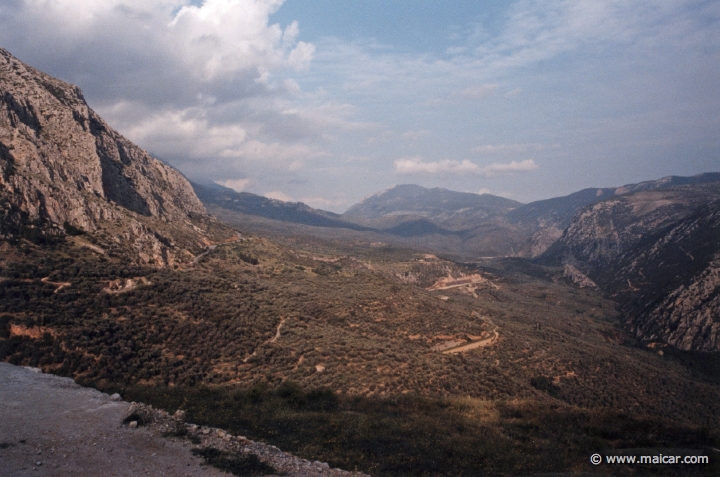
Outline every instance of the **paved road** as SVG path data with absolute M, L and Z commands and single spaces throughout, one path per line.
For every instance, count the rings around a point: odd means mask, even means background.
M 120 424 L 129 404 L 121 401 L 115 402 L 106 394 L 76 385 L 71 379 L 49 375 L 0 362 L 0 477 L 37 476 L 62 476 L 85 477 L 108 476 L 205 476 L 218 477 L 230 475 L 202 465 L 201 460 L 192 456 L 189 445 L 160 437 L 143 428 L 133 430 Z

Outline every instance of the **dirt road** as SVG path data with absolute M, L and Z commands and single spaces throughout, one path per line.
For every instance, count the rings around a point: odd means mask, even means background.
M 202 460 L 192 456 L 189 444 L 160 437 L 143 428 L 133 429 L 121 425 L 121 421 L 130 404 L 122 401 L 114 401 L 106 394 L 76 385 L 72 380 L 29 370 L 0 362 L 0 477 L 33 476 L 70 476 L 83 477 L 110 476 L 226 476 L 230 475 L 201 464 Z

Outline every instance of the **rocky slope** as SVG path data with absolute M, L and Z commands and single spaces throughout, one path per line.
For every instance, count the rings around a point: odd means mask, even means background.
M 720 198 L 720 181 L 701 184 L 680 186 L 675 188 L 635 192 L 597 202 L 580 210 L 573 218 L 561 237 L 547 251 L 542 257 L 543 261 L 579 262 L 583 271 L 595 274 L 618 256 L 645 238 L 690 215 L 698 208 Z
M 689 177 L 675 176 L 669 176 L 656 180 L 626 185 L 615 188 L 588 188 L 565 196 L 532 202 L 509 212 L 507 216 L 511 224 L 527 228 L 532 235 L 528 245 L 524 250 L 525 256 L 538 257 L 560 238 L 577 213 L 586 206 L 606 200 L 610 198 L 634 192 L 652 191 L 693 184 L 698 185 L 720 181 L 720 173 L 705 173 Z
M 88 106 L 79 88 L 51 77 L 22 63 L 5 50 L 0 49 L 0 211 L 3 217 L 3 235 L 48 236 L 84 231 L 108 238 L 107 247 L 124 247 L 142 262 L 164 264 L 187 260 L 191 255 L 187 250 L 198 251 L 208 240 L 201 224 L 209 218 L 187 180 L 176 170 L 157 160 L 116 132 Z
M 620 301 L 626 313 L 629 325 L 639 339 L 648 342 L 659 341 L 687 351 L 720 351 L 720 268 L 720 181 L 682 185 L 668 189 L 642 190 L 613 197 L 582 209 L 574 218 L 559 240 L 540 258 L 540 262 L 561 264 L 576 271 L 573 281 L 581 280 L 583 276 Z
M 720 200 L 699 208 L 695 213 L 646 239 L 619 256 L 598 278 L 608 290 L 612 290 L 626 305 L 631 314 L 629 323 L 636 336 L 644 340 L 664 342 L 684 350 L 707 351 L 720 351 Z

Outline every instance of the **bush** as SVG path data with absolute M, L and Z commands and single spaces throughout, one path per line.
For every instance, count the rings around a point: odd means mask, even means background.
M 530 382 L 532 386 L 539 390 L 547 393 L 552 396 L 556 396 L 558 389 L 553 383 L 551 379 L 545 376 L 538 376 L 531 378 Z
M 308 408 L 313 411 L 328 412 L 338 410 L 339 401 L 337 395 L 329 388 L 324 387 L 320 388 L 314 389 L 307 393 L 306 399 Z

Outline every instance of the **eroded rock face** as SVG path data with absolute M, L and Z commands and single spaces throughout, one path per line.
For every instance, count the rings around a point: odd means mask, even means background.
M 720 351 L 720 200 L 699 209 L 692 215 L 676 224 L 620 257 L 613 273 L 621 280 L 634 285 L 634 289 L 618 289 L 618 293 L 634 301 L 640 312 L 632 317 L 630 323 L 637 337 L 646 340 L 660 340 L 683 350 L 706 351 Z
M 681 285 L 671 292 L 667 297 L 647 313 L 635 320 L 637 335 L 651 339 L 655 337 L 682 350 L 720 351 L 720 254 L 717 254 L 709 266 L 700 274 L 692 279 L 688 286 Z
M 622 304 L 630 328 L 640 340 L 648 342 L 660 341 L 684 350 L 720 352 L 720 182 L 685 186 L 663 191 L 643 191 L 620 196 L 588 206 L 577 214 L 558 242 L 551 249 L 544 258 L 565 264 L 566 275 L 585 276 Z M 578 273 L 568 273 L 569 267 Z
M 189 183 L 178 171 L 157 160 L 116 132 L 89 108 L 79 88 L 51 77 L 24 64 L 5 50 L 0 49 L 0 195 L 4 220 L 18 226 L 30 224 L 63 234 L 62 225 L 66 223 L 90 232 L 103 231 L 116 238 L 120 230 L 144 262 L 169 263 L 179 256 L 173 249 L 175 245 L 187 247 L 200 246 L 204 240 L 200 229 L 182 239 L 188 243 L 176 244 L 170 228 L 158 225 L 191 223 L 193 216 L 207 217 L 205 210 Z

